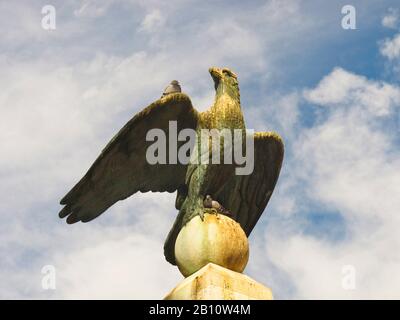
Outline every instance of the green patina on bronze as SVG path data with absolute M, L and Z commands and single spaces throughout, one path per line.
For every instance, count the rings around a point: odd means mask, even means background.
M 166 240 L 164 247 L 165 258 L 171 263 L 175 265 L 174 245 L 178 234 L 182 227 L 196 215 L 203 217 L 205 212 L 213 213 L 214 209 L 204 208 L 203 201 L 206 195 L 210 195 L 233 214 L 232 218 L 238 222 L 248 236 L 266 207 L 278 178 L 283 158 L 283 143 L 278 134 L 271 132 L 259 132 L 254 135 L 254 170 L 250 175 L 244 176 L 235 175 L 236 164 L 223 164 L 223 139 L 220 143 L 221 164 L 194 164 L 160 164 L 150 165 L 146 160 L 146 150 L 152 142 L 146 141 L 146 134 L 150 129 L 157 128 L 169 133 L 169 121 L 177 121 L 179 131 L 188 128 L 195 129 L 199 138 L 201 129 L 241 129 L 244 133 L 245 125 L 240 103 L 240 97 L 237 77 L 230 69 L 210 68 L 210 72 L 215 84 L 216 94 L 214 103 L 209 110 L 199 113 L 193 107 L 188 96 L 182 93 L 170 94 L 156 101 L 132 118 L 118 133 L 105 148 L 85 175 L 60 202 L 64 207 L 58 215 L 62 218 L 67 217 L 67 223 L 87 222 L 97 217 L 116 202 L 124 199 L 139 191 L 168 192 L 177 192 L 176 207 L 179 211 L 177 218 Z M 184 143 L 179 141 L 178 147 Z M 200 139 L 196 142 L 200 145 Z

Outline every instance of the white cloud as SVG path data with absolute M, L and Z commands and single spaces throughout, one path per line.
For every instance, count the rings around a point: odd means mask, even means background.
M 157 31 L 161 28 L 163 27 L 166 22 L 166 18 L 162 13 L 160 10 L 156 9 L 146 15 L 141 23 L 139 30 L 140 31 L 149 32 L 153 32 Z
M 317 88 L 305 91 L 304 95 L 306 99 L 313 103 L 325 106 L 359 106 L 366 109 L 375 115 L 388 115 L 393 107 L 400 103 L 400 88 L 384 82 L 370 81 L 364 77 L 350 73 L 340 68 L 336 68 L 332 73 L 322 79 Z
M 38 7 L 36 11 L 32 7 L 26 6 L 22 3 L 16 2 L 11 4 L 5 2 L 1 2 L 0 5 L 1 18 L 0 23 L 0 29 L 3 30 L 3 34 L 0 40 L 0 46 L 5 49 L 11 46 L 21 46 L 28 41 L 40 41 L 47 35 L 42 28 L 41 23 L 42 16 L 40 13 L 42 7 Z
M 388 9 L 388 13 L 383 17 L 381 22 L 383 26 L 388 28 L 395 29 L 397 28 L 399 20 L 399 13 L 398 9 L 390 8 Z
M 392 60 L 396 59 L 400 57 L 400 34 L 396 34 L 392 39 L 386 39 L 381 43 L 380 47 L 380 51 L 382 55 L 386 57 L 390 60 Z
M 378 42 L 380 54 L 387 59 L 386 66 L 387 70 L 393 74 L 396 79 L 398 77 L 398 73 L 400 69 L 400 33 L 397 32 L 394 36 L 390 38 L 386 38 Z M 382 25 L 388 28 L 399 30 L 399 17 L 400 19 L 399 9 L 388 8 L 388 14 L 383 17 L 382 21 Z
M 104 240 L 104 236 L 99 232 L 89 239 L 90 243 L 55 259 L 58 275 L 57 279 L 60 292 L 59 298 L 68 299 L 161 299 L 183 279 L 178 270 L 170 265 L 168 269 L 168 264 L 165 260 L 162 252 L 163 242 L 154 240 L 146 234 L 125 234 L 110 240 Z
M 109 1 L 100 5 L 99 4 L 98 2 L 87 0 L 88 1 L 84 1 L 80 7 L 74 11 L 74 15 L 78 17 L 99 17 L 105 14 L 107 9 L 109 5 L 113 1 Z

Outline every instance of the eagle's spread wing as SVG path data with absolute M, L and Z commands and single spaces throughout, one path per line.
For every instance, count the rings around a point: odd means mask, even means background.
M 150 165 L 146 159 L 146 150 L 154 141 L 146 141 L 146 135 L 149 130 L 155 128 L 161 129 L 166 134 L 168 144 L 169 121 L 177 121 L 177 131 L 187 128 L 196 129 L 198 114 L 193 107 L 188 96 L 181 93 L 169 95 L 154 102 L 131 119 L 107 145 L 85 175 L 59 203 L 66 206 L 59 213 L 60 219 L 68 216 L 67 223 L 74 223 L 79 221 L 86 222 L 97 217 L 116 202 L 128 197 L 136 192 L 159 191 L 173 192 L 184 183 L 186 166 L 181 164 L 160 164 Z M 178 142 L 178 147 L 185 142 L 183 142 Z M 166 149 L 168 153 L 169 148 L 167 143 Z
M 240 224 L 248 237 L 264 210 L 271 196 L 278 178 L 283 160 L 284 150 L 283 142 L 277 134 L 270 132 L 259 132 L 254 134 L 254 171 L 249 175 L 234 175 L 218 196 L 217 199 L 222 205 L 231 211 L 235 220 Z

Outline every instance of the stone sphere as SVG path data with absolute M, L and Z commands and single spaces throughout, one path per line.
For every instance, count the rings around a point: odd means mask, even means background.
M 247 264 L 249 256 L 249 247 L 247 237 L 240 224 L 225 215 L 219 214 L 218 215 L 205 213 L 203 222 L 199 216 L 196 216 L 183 227 L 177 237 L 175 245 L 175 256 L 178 267 L 181 273 L 186 277 L 197 271 L 210 262 L 237 272 L 242 272 Z

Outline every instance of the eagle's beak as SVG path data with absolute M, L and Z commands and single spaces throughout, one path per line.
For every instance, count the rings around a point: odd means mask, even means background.
M 212 67 L 208 69 L 214 81 L 214 86 L 216 90 L 219 84 L 222 77 L 222 70 L 220 68 Z
M 220 68 L 212 67 L 208 69 L 210 70 L 209 71 L 214 80 L 216 79 L 220 79 L 222 76 L 222 70 Z

